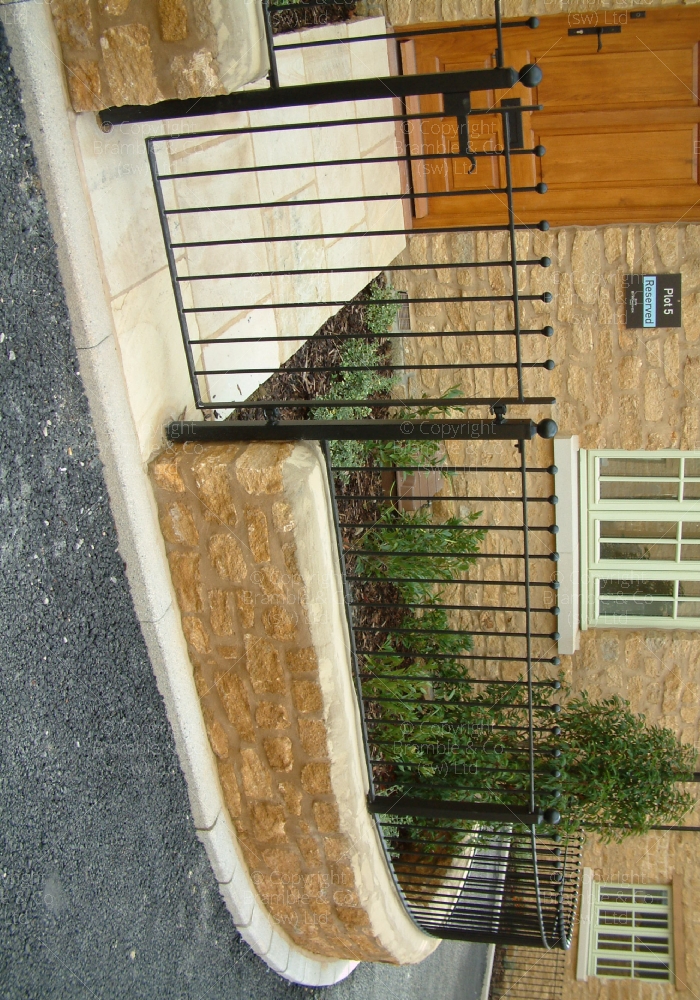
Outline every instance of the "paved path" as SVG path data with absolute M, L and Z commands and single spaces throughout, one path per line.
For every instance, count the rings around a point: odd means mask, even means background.
M 241 941 L 221 900 L 208 860 L 193 831 L 185 786 L 165 714 L 131 602 L 78 367 L 51 234 L 3 33 L 0 27 L 0 631 L 0 817 L 0 998 L 126 998 L 210 1000 L 299 997 L 476 1000 L 483 975 L 485 947 L 445 944 L 422 966 L 411 970 L 362 965 L 347 982 L 326 990 L 305 990 L 278 979 Z

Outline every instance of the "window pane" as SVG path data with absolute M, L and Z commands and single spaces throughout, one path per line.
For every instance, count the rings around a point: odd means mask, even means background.
M 681 602 L 678 605 L 678 617 L 689 617 L 700 618 L 700 602 L 695 601 Z
M 681 550 L 681 559 L 684 561 L 696 561 L 700 560 L 700 544 L 693 545 L 682 545 Z
M 700 580 L 696 581 L 681 581 L 679 584 L 679 595 L 685 597 L 700 597 Z
M 674 481 L 645 482 L 629 481 L 611 481 L 601 480 L 600 485 L 600 499 L 626 499 L 630 500 L 641 499 L 678 499 L 678 483 Z
M 700 539 L 700 522 L 694 521 L 684 521 L 682 527 L 682 537 L 689 539 Z
M 609 458 L 605 457 L 600 459 L 600 476 L 622 476 L 634 478 L 658 477 L 671 478 L 680 476 L 680 463 L 678 458 Z M 691 475 L 688 471 L 688 463 L 686 463 L 686 474 Z
M 620 521 L 608 521 L 600 520 L 600 537 L 611 537 L 637 539 L 675 539 L 677 531 L 677 522 L 673 521 L 664 522 L 660 521 L 634 521 L 630 520 Z M 700 537 L 692 534 L 685 537 Z
M 659 980 L 668 981 L 670 977 L 668 964 L 639 961 L 635 961 L 635 978 L 650 980 Z
M 673 597 L 674 589 L 674 581 L 666 580 L 620 580 L 611 579 L 607 580 L 600 580 L 600 596 L 621 596 L 625 597 L 650 596 Z M 696 595 L 700 597 L 700 588 Z M 696 596 L 694 593 L 687 596 Z
M 700 459 L 696 458 L 687 458 L 685 461 L 685 477 L 700 477 Z
M 599 604 L 599 614 L 608 616 L 647 617 L 673 617 L 673 601 L 645 601 L 640 597 L 639 599 L 601 600 Z
M 613 959 L 600 957 L 597 961 L 596 966 L 596 975 L 601 976 L 609 976 L 625 978 L 631 978 L 632 971 L 631 968 L 631 962 L 622 960 L 617 961 Z
M 684 499 L 687 500 L 700 499 L 700 483 L 696 482 L 686 482 L 684 485 Z
M 626 560 L 675 561 L 676 557 L 676 543 L 669 544 L 601 542 L 600 547 L 600 559 Z M 684 558 L 700 558 L 700 547 L 697 547 L 697 556 L 689 556 Z
M 614 902 L 622 904 L 633 903 L 633 891 L 631 887 L 601 886 L 599 892 L 599 900 L 602 902 Z
M 667 907 L 669 902 L 669 895 L 667 889 L 660 887 L 635 887 L 634 891 L 636 904 L 641 905 Z

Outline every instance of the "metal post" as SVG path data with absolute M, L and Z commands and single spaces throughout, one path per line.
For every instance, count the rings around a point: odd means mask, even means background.
M 508 824 L 519 823 L 528 826 L 537 826 L 543 823 L 557 824 L 560 820 L 560 814 L 554 809 L 532 811 L 526 806 L 520 807 L 488 803 L 417 799 L 399 795 L 368 799 L 368 809 L 370 813 L 384 815 L 433 818 L 438 819 L 454 819 L 475 820 Z
M 509 90 L 520 81 L 530 80 L 536 67 L 528 65 L 519 72 L 511 68 L 498 68 L 457 72 L 348 80 L 237 92 L 227 95 L 163 101 L 149 106 L 124 106 L 105 109 L 97 115 L 103 127 L 121 124 L 216 114 L 216 113 L 263 110 L 291 106 L 299 106 L 433 94 L 476 91 Z
M 172 442 L 205 442 L 319 440 L 406 440 L 411 439 L 436 441 L 459 440 L 530 440 L 537 434 L 545 438 L 555 437 L 557 424 L 551 419 L 542 420 L 536 425 L 532 420 L 441 420 L 416 418 L 399 420 L 313 420 L 221 421 L 197 421 L 171 422 L 166 429 L 167 439 Z

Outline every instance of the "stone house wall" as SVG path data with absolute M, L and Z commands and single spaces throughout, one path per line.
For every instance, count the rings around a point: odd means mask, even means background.
M 534 369 L 526 376 L 529 395 L 554 395 L 558 401 L 551 411 L 563 434 L 578 434 L 582 448 L 650 449 L 700 448 L 700 226 L 682 225 L 572 228 L 518 235 L 518 258 L 549 256 L 551 268 L 533 268 L 522 280 L 521 292 L 553 292 L 553 302 L 524 303 L 523 327 L 538 328 L 551 323 L 555 336 L 523 338 L 525 361 L 556 360 L 555 370 Z M 580 651 L 561 660 L 573 692 L 585 689 L 596 699 L 617 694 L 629 700 L 632 709 L 673 730 L 685 741 L 700 746 L 700 634 L 683 631 L 592 629 L 582 633 Z M 596 880 L 668 884 L 676 875 L 682 887 L 688 990 L 700 989 L 700 957 L 691 944 L 700 937 L 700 874 L 697 867 L 697 835 L 660 832 L 609 846 L 590 836 L 584 850 L 584 865 L 593 868 Z M 399 262 L 429 265 L 428 269 L 393 273 L 394 284 L 414 296 L 501 294 L 510 290 L 508 272 L 487 262 L 504 258 L 505 240 L 501 233 L 414 235 Z M 477 337 L 459 339 L 446 336 L 449 331 L 509 328 L 509 304 L 457 303 L 421 303 L 413 308 L 412 326 L 426 336 L 404 342 L 405 360 L 419 364 L 492 362 L 513 357 L 505 338 Z M 683 329 L 632 331 L 624 329 L 622 274 L 638 271 L 683 273 Z M 513 375 L 480 368 L 474 370 L 422 372 L 407 382 L 409 395 L 442 393 L 458 381 L 468 395 L 493 396 L 510 394 Z M 591 978 L 585 983 L 574 980 L 578 939 L 567 957 L 566 997 L 649 998 L 674 994 L 675 986 Z M 449 460 L 456 464 L 499 463 L 496 444 L 447 443 Z M 536 465 L 553 461 L 552 442 L 534 442 Z M 508 491 L 508 483 L 495 473 L 489 486 L 495 495 Z M 449 267 L 455 259 L 484 265 L 470 270 Z M 455 492 L 470 489 L 468 479 L 454 483 Z M 689 825 L 700 824 L 700 810 L 686 820 Z M 526 415 L 514 406 L 510 416 Z M 545 407 L 529 416 L 546 416 Z

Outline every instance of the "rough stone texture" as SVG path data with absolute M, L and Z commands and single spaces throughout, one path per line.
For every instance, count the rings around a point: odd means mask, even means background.
M 552 290 L 553 302 L 523 304 L 523 326 L 536 328 L 550 322 L 556 333 L 549 342 L 530 337 L 522 342 L 526 362 L 553 358 L 558 366 L 550 373 L 535 369 L 527 374 L 526 394 L 557 396 L 553 414 L 563 433 L 579 434 L 581 447 L 625 449 L 700 448 L 700 226 L 681 225 L 652 227 L 618 226 L 578 230 L 571 228 L 533 236 L 523 256 L 550 255 L 553 267 L 534 271 L 530 280 L 530 291 Z M 562 659 L 568 682 L 597 699 L 616 694 L 629 699 L 633 710 L 645 713 L 650 722 L 671 727 L 685 741 L 700 747 L 700 704 L 697 685 L 700 672 L 700 635 L 683 631 L 590 630 L 582 634 L 580 652 Z M 691 945 L 700 938 L 700 882 L 693 854 L 695 835 L 662 832 L 605 847 L 594 836 L 587 839 L 583 862 L 594 869 L 596 879 L 642 883 L 668 883 L 674 874 L 682 877 L 688 987 L 694 993 L 700 988 L 700 954 Z M 491 303 L 466 309 L 454 303 L 425 317 L 415 314 L 413 327 L 425 335 L 405 343 L 406 356 L 417 363 L 491 362 L 495 357 L 510 360 L 494 337 L 448 338 L 448 331 L 502 328 L 503 324 Z M 644 268 L 658 273 L 682 269 L 684 329 L 634 331 L 624 329 L 622 274 Z M 451 245 L 451 258 L 436 238 L 414 236 L 401 264 L 424 259 L 435 271 L 394 272 L 394 284 L 412 294 L 459 295 L 463 287 L 449 264 L 457 259 L 489 262 L 497 253 L 484 234 L 477 234 L 473 244 Z M 567 958 L 566 996 L 578 1000 L 658 1000 L 676 993 L 672 985 L 633 983 L 590 977 L 587 983 L 575 982 L 576 941 Z M 447 443 L 449 459 L 459 465 L 507 465 L 507 450 L 499 444 Z M 486 395 L 504 391 L 505 379 L 497 383 L 497 373 L 463 371 L 449 372 L 449 383 Z M 483 559 L 470 576 L 484 581 L 509 571 L 506 561 Z M 444 493 L 467 494 L 481 492 L 477 477 L 456 476 Z M 484 523 L 510 523 L 508 510 L 481 503 Z M 552 462 L 551 442 L 533 442 L 533 465 Z M 507 496 L 510 481 L 500 473 L 490 476 L 488 493 Z M 493 641 L 492 654 L 517 653 L 513 640 L 504 634 Z M 487 587 L 469 591 L 455 592 L 455 599 L 479 605 Z M 489 276 L 476 274 L 469 294 L 488 291 Z M 406 393 L 419 396 L 425 383 L 409 377 Z M 461 627 L 477 628 L 476 619 L 464 612 Z M 500 620 L 505 634 L 514 621 L 505 613 Z M 526 414 L 534 419 L 550 414 L 544 409 Z M 700 825 L 700 817 L 692 814 L 685 822 Z M 490 536 L 481 548 L 487 553 L 494 542 Z M 500 676 L 510 679 L 506 666 Z
M 346 839 L 339 827 L 339 812 L 331 782 L 325 706 L 306 611 L 306 597 L 300 576 L 289 573 L 289 546 L 295 549 L 295 525 L 283 493 L 282 464 L 291 451 L 290 445 L 251 445 L 224 450 L 209 445 L 199 454 L 188 453 L 182 445 L 171 448 L 151 464 L 151 475 L 195 680 L 212 749 L 217 758 L 222 792 L 262 902 L 292 940 L 313 954 L 384 962 L 392 959 L 375 937 L 358 897 Z
M 531 268 L 529 292 L 552 291 L 553 303 L 527 302 L 522 305 L 523 325 L 538 328 L 550 322 L 556 333 L 550 341 L 528 338 L 523 341 L 524 361 L 554 360 L 557 366 L 551 374 L 535 367 L 524 374 L 527 395 L 554 395 L 558 399 L 553 414 L 563 434 L 579 434 L 581 446 L 625 449 L 700 448 L 697 412 L 700 390 L 700 225 L 653 226 L 614 226 L 580 229 L 570 228 L 531 235 L 529 245 L 521 249 L 523 256 L 541 256 L 544 250 L 552 260 L 551 268 Z M 506 344 L 489 337 L 449 338 L 449 331 L 503 328 L 504 315 L 491 303 L 432 305 L 430 318 L 414 311 L 414 327 L 426 335 L 404 345 L 407 359 L 422 364 L 511 360 Z M 500 247 L 480 232 L 473 241 L 414 235 L 398 263 L 424 262 L 434 265 L 434 271 L 394 272 L 394 285 L 414 294 L 461 296 L 460 272 L 448 265 L 456 260 L 486 261 L 499 258 Z M 679 268 L 683 274 L 682 330 L 625 330 L 622 275 L 629 270 L 639 272 L 644 266 L 657 273 Z M 406 392 L 411 396 L 438 387 L 442 391 L 458 381 L 467 392 L 486 396 L 505 392 L 511 374 L 497 371 L 465 369 L 444 373 L 444 384 L 433 371 L 427 379 L 409 376 Z M 488 274 L 479 276 L 474 268 L 474 283 L 467 294 L 487 294 L 491 286 Z
M 126 105 L 152 104 L 164 99 L 156 79 L 149 27 L 136 23 L 106 29 L 100 40 L 104 69 L 112 98 L 115 105 Z
M 161 32 L 161 37 L 164 42 L 172 42 L 181 41 L 188 37 L 188 16 L 187 7 L 184 0 L 159 0 L 158 4 Z
M 147 104 L 170 98 L 186 98 L 226 93 L 260 77 L 267 70 L 258 8 L 232 0 L 60 0 L 49 1 L 60 44 L 71 102 L 75 111 L 93 111 L 124 103 Z
M 95 111 L 102 107 L 102 95 L 101 82 L 98 63 L 93 60 L 76 60 L 67 71 L 67 81 L 72 105 L 76 111 Z

